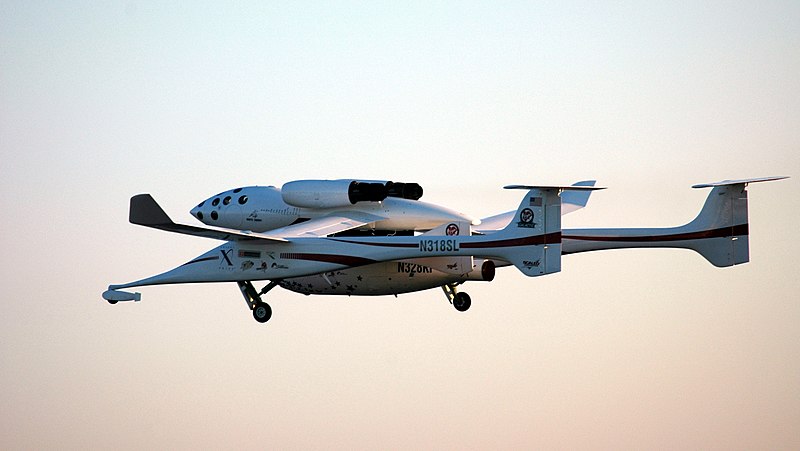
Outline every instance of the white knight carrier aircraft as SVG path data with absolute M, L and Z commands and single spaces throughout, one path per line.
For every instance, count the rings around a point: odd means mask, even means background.
M 214 282 L 236 282 L 256 321 L 265 322 L 272 317 L 272 309 L 261 297 L 276 286 L 307 295 L 394 295 L 440 287 L 456 310 L 464 312 L 471 306 L 471 298 L 457 287 L 468 281 L 493 281 L 497 267 L 513 266 L 527 276 L 541 276 L 561 271 L 561 255 L 608 249 L 653 247 L 693 249 L 718 268 L 740 264 L 749 261 L 747 197 L 746 187 L 749 183 L 779 180 L 787 177 L 767 177 L 694 185 L 711 190 L 698 216 L 686 225 L 666 228 L 561 229 L 561 215 L 585 207 L 592 191 L 598 189 L 591 180 L 569 186 L 537 186 L 511 185 L 504 188 L 526 191 L 517 209 L 479 220 L 451 209 L 421 201 L 422 189 L 418 184 L 363 180 L 303 180 L 286 183 L 282 188 L 255 186 L 234 189 L 215 195 L 190 210 L 205 226 L 175 224 L 148 193 L 135 196 L 130 199 L 130 223 L 152 228 L 219 240 L 224 243 L 169 271 L 133 282 L 109 286 L 102 297 L 110 303 L 141 300 L 140 293 L 121 291 L 128 288 L 153 285 Z M 259 291 L 253 284 L 254 280 L 268 282 Z

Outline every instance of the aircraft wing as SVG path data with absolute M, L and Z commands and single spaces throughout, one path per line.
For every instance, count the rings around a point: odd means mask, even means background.
M 332 234 L 354 229 L 370 223 L 386 219 L 386 217 L 360 212 L 339 212 L 325 216 L 308 220 L 304 222 L 275 229 L 269 231 L 270 235 L 287 238 L 298 237 L 323 237 Z
M 253 233 L 247 233 L 219 228 L 201 227 L 174 223 L 150 194 L 141 194 L 132 197 L 130 201 L 129 221 L 134 224 L 171 232 L 227 241 L 247 241 L 288 242 L 288 240 L 278 237 Z

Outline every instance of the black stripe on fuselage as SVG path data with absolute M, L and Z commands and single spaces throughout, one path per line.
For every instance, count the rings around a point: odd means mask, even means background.
M 215 261 L 220 259 L 220 257 L 214 256 L 210 257 L 199 258 L 194 260 L 186 263 L 180 266 L 185 266 L 197 263 L 199 263 L 207 261 Z
M 376 260 L 355 256 L 308 253 L 281 253 L 280 257 L 284 259 L 304 260 L 321 262 L 339 264 L 352 267 L 365 265 L 378 262 Z

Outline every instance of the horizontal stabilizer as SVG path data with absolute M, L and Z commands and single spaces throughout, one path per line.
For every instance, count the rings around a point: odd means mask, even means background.
M 715 187 L 732 185 L 741 184 L 745 184 L 760 182 L 773 181 L 785 179 L 790 178 L 787 176 L 773 176 L 771 177 L 751 178 L 747 179 L 733 180 L 726 180 L 718 182 L 699 184 L 693 185 L 692 188 L 700 188 Z
M 531 190 L 529 189 L 552 190 L 577 191 L 591 191 L 607 189 L 604 187 L 586 186 L 576 185 L 556 186 L 549 186 L 527 185 L 508 185 L 504 186 L 504 189 L 524 189 Z

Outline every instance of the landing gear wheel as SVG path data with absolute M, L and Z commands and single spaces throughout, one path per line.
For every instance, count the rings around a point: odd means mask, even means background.
M 460 293 L 456 293 L 453 299 L 453 305 L 458 311 L 463 312 L 469 309 L 471 305 L 471 298 L 467 293 L 463 292 L 458 292 Z
M 253 316 L 255 320 L 261 323 L 265 323 L 271 318 L 272 314 L 272 310 L 268 303 L 261 302 L 257 302 L 253 309 Z

